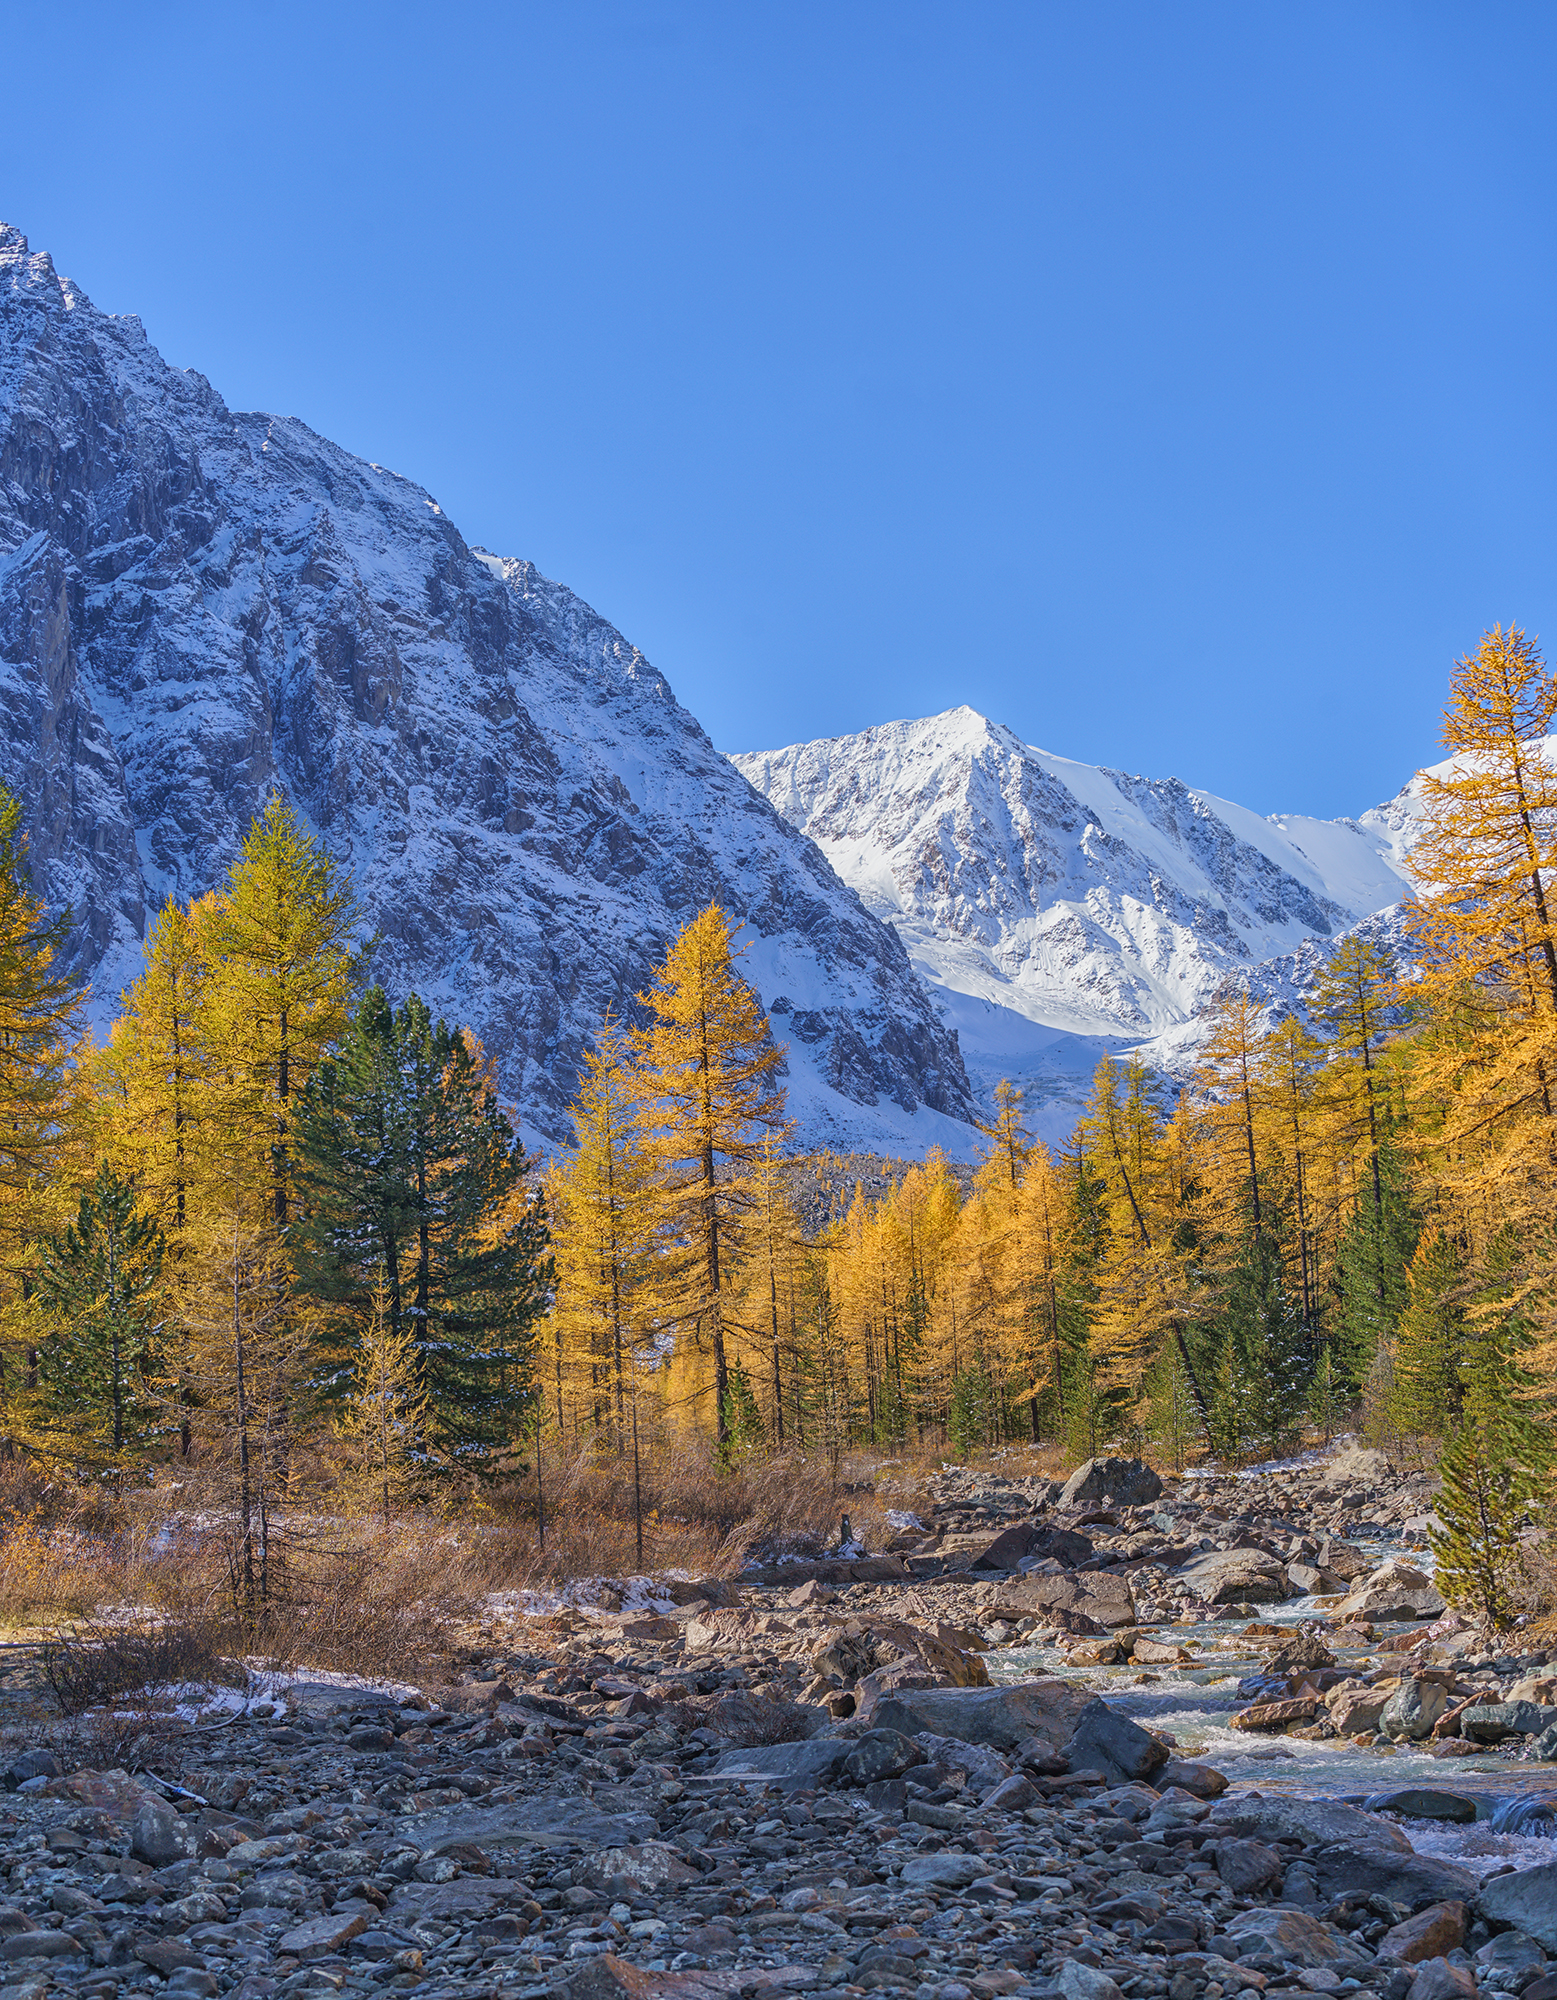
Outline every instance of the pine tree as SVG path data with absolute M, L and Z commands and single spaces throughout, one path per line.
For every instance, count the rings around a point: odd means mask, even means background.
M 1398 1319 L 1409 1298 L 1408 1272 L 1420 1231 L 1417 1211 L 1411 1195 L 1407 1165 L 1390 1129 L 1382 1134 L 1364 1187 L 1336 1247 L 1334 1279 L 1337 1294 L 1335 1336 L 1336 1361 L 1347 1381 L 1357 1387 L 1366 1379 L 1374 1355 L 1390 1346 Z
M 685 928 L 672 946 L 649 992 L 638 997 L 650 1020 L 631 1037 L 652 1151 L 657 1160 L 670 1248 L 660 1263 L 666 1325 L 695 1338 L 712 1356 L 716 1443 L 728 1444 L 729 1361 L 726 1334 L 752 1200 L 750 1176 L 766 1134 L 785 1129 L 784 1097 L 776 1078 L 784 1058 L 772 1039 L 756 995 L 737 970 L 729 919 L 713 904 Z
M 288 1174 L 305 1199 L 285 1239 L 303 1290 L 332 1313 L 336 1379 L 349 1372 L 376 1282 L 384 1286 L 391 1335 L 409 1334 L 416 1349 L 429 1426 L 426 1442 L 449 1465 L 485 1474 L 498 1471 L 520 1439 L 533 1382 L 532 1347 L 536 1325 L 550 1304 L 553 1275 L 544 1206 L 528 1185 L 529 1161 L 497 1096 L 491 1069 L 470 1037 L 432 1017 L 415 994 L 396 1012 L 376 987 L 365 995 L 335 1054 L 322 1059 L 295 1106 L 295 1160 Z
M 42 1333 L 36 1351 L 27 1415 L 33 1446 L 89 1472 L 119 1470 L 146 1452 L 162 1430 L 160 1405 L 150 1384 L 153 1345 L 160 1317 L 164 1242 L 155 1220 L 139 1209 L 137 1188 L 102 1161 L 90 1186 L 81 1192 L 76 1220 L 41 1244 L 35 1282 Z

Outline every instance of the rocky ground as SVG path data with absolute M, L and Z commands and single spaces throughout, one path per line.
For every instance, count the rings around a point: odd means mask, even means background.
M 1406 1550 L 1426 1529 L 1432 1490 L 1355 1453 L 1324 1467 L 1243 1480 L 1168 1482 L 1127 1461 L 1095 1461 L 1066 1484 L 954 1470 L 898 1515 L 897 1547 L 753 1571 L 734 1584 L 677 1580 L 597 1586 L 592 1599 L 472 1633 L 458 1683 L 413 1692 L 294 1679 L 232 1714 L 145 1726 L 126 1770 L 105 1767 L 114 1726 L 67 1735 L 10 1692 L 9 1796 L 0 1801 L 0 2000 L 153 1991 L 182 1996 L 413 1992 L 425 2000 L 568 1992 L 572 2000 L 713 2000 L 825 1989 L 850 2000 L 874 1990 L 936 2000 L 1032 1995 L 1101 2000 L 1352 1993 L 1388 2000 L 1453 2000 L 1479 1992 L 1557 2000 L 1557 1862 L 1487 1878 L 1411 1847 L 1412 1825 L 1484 1810 L 1454 1785 L 1453 1746 L 1545 1755 L 1557 1688 L 1544 1652 L 1503 1650 L 1451 1619 Z M 1295 1732 L 1443 1748 L 1446 1784 L 1369 1802 L 1262 1797 L 1111 1709 L 1075 1671 L 1105 1658 L 1151 1673 L 1207 1658 L 1245 1675 L 1244 1728 L 1274 1739 Z M 1329 1590 L 1325 1614 L 1299 1627 L 1261 1624 L 1264 1607 L 1316 1589 Z M 1066 1668 L 1013 1677 L 1003 1662 L 1036 1644 Z M 1195 1627 L 1231 1614 L 1250 1623 L 1197 1652 Z

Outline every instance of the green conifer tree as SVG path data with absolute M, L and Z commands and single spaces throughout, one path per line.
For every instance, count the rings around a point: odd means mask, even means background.
M 35 1351 L 29 1418 L 34 1446 L 92 1472 L 121 1468 L 148 1449 L 163 1428 L 161 1408 L 149 1381 L 159 1309 L 164 1242 L 155 1220 L 138 1208 L 136 1186 L 103 1161 L 80 1197 L 76 1221 L 42 1243 L 35 1283 L 43 1335 Z
M 549 1304 L 552 1276 L 544 1211 L 528 1182 L 529 1165 L 478 1051 L 461 1031 L 433 1018 L 414 994 L 397 1012 L 378 987 L 366 993 L 336 1052 L 310 1079 L 297 1116 L 296 1147 L 303 1211 L 287 1237 L 300 1282 L 311 1295 L 334 1308 L 334 1386 L 344 1387 L 381 1278 L 392 1337 L 408 1331 L 415 1344 L 432 1448 L 448 1463 L 493 1472 L 521 1438 L 532 1381 L 531 1350 L 535 1326 Z

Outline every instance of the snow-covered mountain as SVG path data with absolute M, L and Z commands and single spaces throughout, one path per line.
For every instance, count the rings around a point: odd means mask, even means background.
M 561 1139 L 582 1049 L 608 1007 L 626 1012 L 678 928 L 715 897 L 745 923 L 749 973 L 788 1043 L 792 1102 L 807 1138 L 917 1153 L 937 1139 L 965 1145 L 971 1098 L 955 1035 L 933 1010 L 898 937 L 726 761 L 640 653 L 585 603 L 529 566 L 468 547 L 428 493 L 283 418 L 231 412 L 204 377 L 165 364 L 134 317 L 105 316 L 15 230 L 0 225 L 0 775 L 22 795 L 39 888 L 76 914 L 74 953 L 101 1017 L 140 968 L 145 922 L 163 899 L 201 893 L 225 872 L 255 811 L 278 785 L 351 870 L 378 944 L 371 970 L 395 993 L 413 987 L 483 1037 L 532 1137 Z
M 984 1097 L 1003 1074 L 1023 1082 L 1042 1127 L 1054 1137 L 1069 1127 L 1102 1051 L 1145 1044 L 1171 1065 L 1205 999 L 1228 978 L 1289 957 L 1398 903 L 1408 892 L 1402 864 L 1415 816 L 1416 780 L 1389 805 L 1345 821 L 1259 815 L 1174 780 L 1149 780 L 1053 756 L 965 706 L 926 720 L 891 723 L 856 734 L 731 759 L 797 829 L 809 834 L 871 909 L 895 927 L 950 1024 Z

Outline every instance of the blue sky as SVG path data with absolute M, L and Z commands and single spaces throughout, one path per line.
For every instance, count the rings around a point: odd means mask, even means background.
M 203 370 L 233 406 L 282 411 L 425 484 L 472 542 L 527 557 L 580 592 L 647 652 L 724 749 L 768 747 L 970 702 L 1051 751 L 1202 785 L 1264 811 L 1354 812 L 1390 794 L 1434 749 L 1451 660 L 1498 618 L 1543 632 L 1554 648 L 1554 8 L 1511 4 L 941 4 L 387 4 L 61 5 L 10 13 L 0 209 L 106 310 L 137 312 L 168 359 Z

